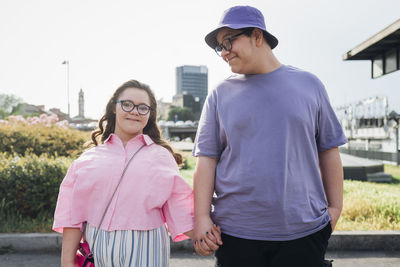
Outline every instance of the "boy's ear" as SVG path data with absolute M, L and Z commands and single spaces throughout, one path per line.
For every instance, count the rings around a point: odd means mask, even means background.
M 257 28 L 255 28 L 252 33 L 255 38 L 255 39 L 257 46 L 260 46 L 263 42 L 264 39 L 262 30 L 261 30 Z

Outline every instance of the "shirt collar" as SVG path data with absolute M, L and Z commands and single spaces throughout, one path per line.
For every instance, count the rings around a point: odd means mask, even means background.
M 137 136 L 128 141 L 128 143 L 133 142 L 136 140 L 141 140 L 147 146 L 153 144 L 154 142 L 148 135 L 144 134 L 141 134 Z M 118 136 L 113 133 L 111 133 L 104 142 L 105 143 L 111 142 L 112 144 L 117 138 L 120 141 Z
M 143 140 L 147 146 L 153 144 L 154 142 L 148 135 L 144 134 L 140 135 L 142 136 Z

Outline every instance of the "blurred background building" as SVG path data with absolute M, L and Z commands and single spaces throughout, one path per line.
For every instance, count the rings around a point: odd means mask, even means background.
M 183 107 L 187 107 L 192 109 L 193 113 L 197 113 L 201 111 L 208 93 L 208 70 L 207 66 L 202 65 L 198 66 L 188 65 L 184 65 L 176 68 L 176 94 L 173 98 L 175 102 L 179 102 Z M 192 97 L 191 99 L 190 94 Z
M 335 110 L 341 123 L 349 142 L 346 146 L 341 147 L 341 152 L 372 159 L 377 159 L 391 162 L 400 163 L 399 125 L 400 115 L 394 110 L 388 111 L 388 98 L 385 96 L 378 96 L 361 100 L 359 102 L 339 107 Z M 346 61 L 351 60 L 367 60 L 371 61 L 371 78 L 375 79 L 396 71 L 400 69 L 400 18 L 394 22 L 352 49 L 345 53 L 342 58 Z M 398 90 L 398 83 L 393 85 L 392 90 Z M 391 99 L 391 101 L 400 101 L 397 99 Z

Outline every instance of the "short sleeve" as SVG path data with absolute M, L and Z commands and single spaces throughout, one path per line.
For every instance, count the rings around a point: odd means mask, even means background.
M 76 181 L 75 168 L 75 162 L 73 162 L 68 170 L 66 175 L 63 180 L 60 186 L 57 203 L 54 216 L 53 230 L 57 232 L 62 233 L 64 227 L 79 228 L 83 232 L 83 223 L 75 224 L 71 224 L 71 212 L 73 189 Z
M 194 200 L 193 191 L 189 184 L 181 177 L 178 166 L 170 152 L 164 150 L 164 152 L 160 154 L 158 161 L 157 168 L 164 177 L 162 179 L 169 182 L 163 185 L 163 188 L 158 188 L 163 191 L 159 193 L 162 194 L 168 191 L 168 195 L 166 197 L 162 206 L 163 219 L 167 226 L 172 238 L 175 242 L 184 240 L 189 238 L 182 233 L 184 233 L 194 229 Z
M 171 195 L 163 207 L 163 212 L 167 225 L 172 237 L 172 240 L 176 242 L 184 240 L 189 238 L 182 233 L 193 230 L 194 226 L 194 202 L 193 191 L 191 187 L 187 184 L 181 176 L 177 175 L 174 178 L 174 182 Z
M 199 156 L 205 156 L 213 158 L 219 158 L 222 150 L 221 142 L 219 137 L 220 135 L 220 129 L 218 117 L 217 104 L 217 91 L 213 89 L 213 92 L 208 95 L 203 108 L 199 122 L 197 133 L 194 144 L 192 155 L 196 157 Z
M 320 152 L 336 147 L 340 146 L 346 143 L 347 141 L 341 126 L 331 105 L 325 88 L 322 83 L 318 80 L 317 87 L 318 85 L 319 99 L 319 106 L 317 122 L 317 130 L 316 141 L 318 149 Z

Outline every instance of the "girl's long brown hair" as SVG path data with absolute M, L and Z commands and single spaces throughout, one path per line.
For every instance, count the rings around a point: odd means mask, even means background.
M 136 80 L 130 80 L 121 85 L 114 93 L 108 102 L 106 108 L 105 114 L 101 118 L 98 124 L 98 128 L 91 133 L 91 141 L 87 143 L 87 147 L 97 146 L 99 144 L 98 140 L 100 136 L 100 143 L 102 144 L 108 138 L 111 133 L 114 133 L 115 129 L 116 116 L 114 110 L 115 112 L 116 101 L 121 93 L 125 90 L 129 88 L 136 88 L 144 91 L 148 94 L 150 101 L 150 105 L 151 109 L 149 119 L 147 124 L 143 130 L 143 134 L 147 134 L 155 143 L 167 149 L 174 157 L 178 165 L 182 164 L 182 155 L 174 151 L 171 147 L 161 136 L 161 132 L 157 124 L 156 117 L 157 119 L 157 102 L 155 98 L 154 94 L 148 85 L 140 82 Z

